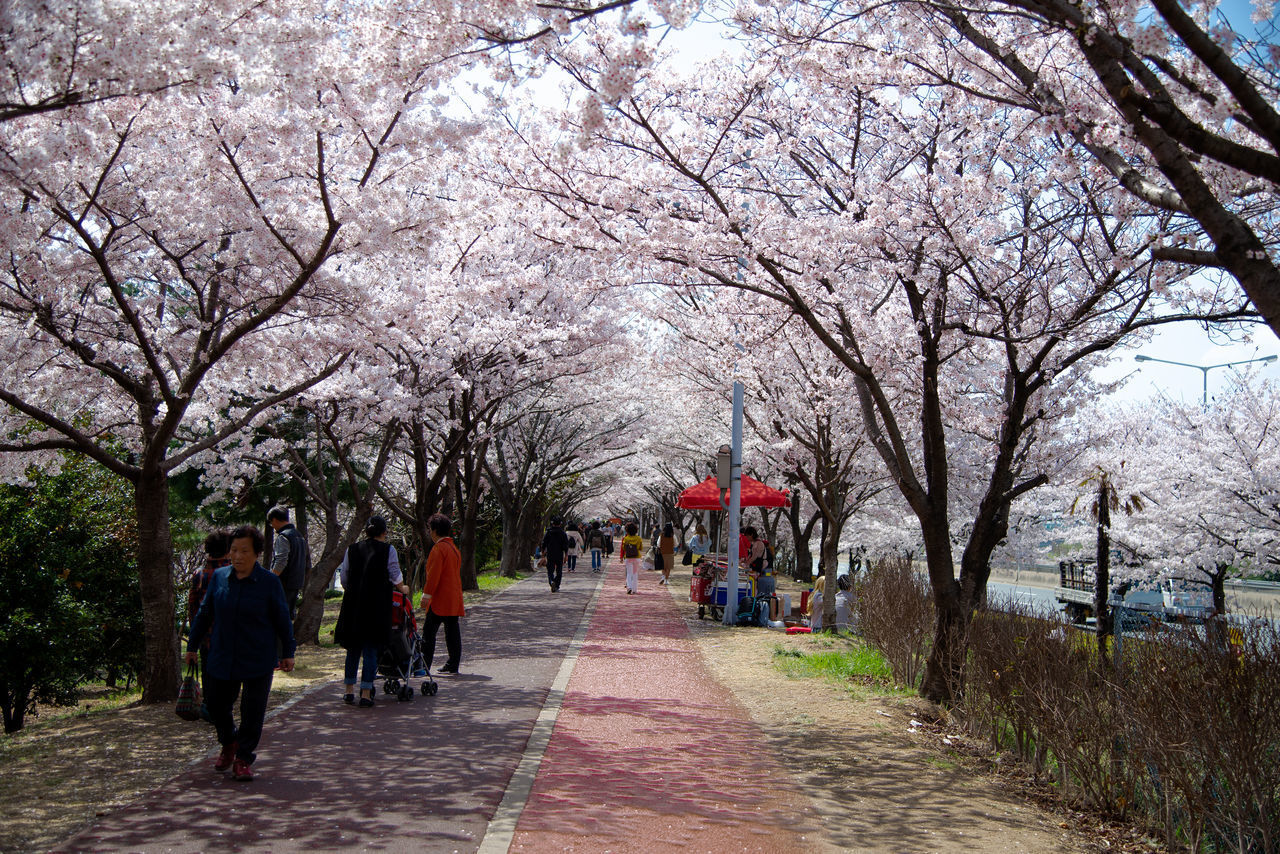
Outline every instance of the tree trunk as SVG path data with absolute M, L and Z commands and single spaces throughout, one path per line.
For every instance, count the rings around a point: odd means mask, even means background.
M 1110 588 L 1109 573 L 1110 543 L 1109 537 L 1110 519 L 1109 497 L 1110 487 L 1108 479 L 1105 475 L 1100 475 L 1097 512 L 1096 569 L 1094 607 L 1095 611 L 1099 661 L 1102 666 L 1106 666 L 1109 660 L 1108 639 L 1112 633 L 1112 617 L 1108 602 Z
M 966 647 L 965 643 L 969 618 L 971 611 L 963 601 L 960 584 L 955 580 L 934 592 L 935 616 L 935 633 L 933 644 L 923 677 L 920 693 L 925 698 L 944 705 L 952 705 L 963 682 L 963 667 Z
M 1214 573 L 1210 575 L 1213 607 L 1216 615 L 1222 615 L 1226 613 L 1225 598 L 1225 582 L 1229 566 L 1225 564 L 1218 564 Z
M 7 683 L 0 683 L 0 695 L 3 699 L 0 703 L 0 709 L 3 713 L 3 725 L 5 733 L 13 733 L 22 729 L 25 724 L 25 714 L 30 704 L 31 685 L 25 681 L 13 687 Z
M 162 472 L 146 472 L 134 482 L 138 540 L 138 566 L 145 638 L 143 671 L 140 676 L 144 703 L 160 703 L 176 700 L 179 684 L 179 645 L 175 621 L 175 594 L 172 572 L 172 543 L 169 522 L 169 483 Z
M 791 527 L 795 560 L 793 571 L 793 578 L 799 582 L 805 583 L 813 581 L 813 558 L 810 546 L 808 532 L 801 523 L 801 498 L 797 491 L 792 489 L 792 504 L 788 511 L 788 517 Z
M 521 513 L 503 508 L 502 514 L 503 534 L 500 569 L 501 574 L 506 577 L 514 577 L 519 573 L 528 570 L 531 552 L 526 550 Z
M 460 538 L 461 568 L 460 572 L 463 590 L 478 590 L 476 559 L 477 539 L 482 493 L 482 468 L 474 459 L 474 454 L 470 452 L 464 455 L 462 462 L 463 471 L 458 483 L 464 491 L 460 501 L 461 513 L 459 532 Z M 484 443 L 480 445 L 483 453 Z
M 921 697 L 945 705 L 951 705 L 962 682 L 966 632 L 970 612 L 962 597 L 960 584 L 955 577 L 948 522 L 944 511 L 940 513 L 934 512 L 929 524 L 922 526 L 928 571 L 935 608 L 935 637 L 925 669 L 920 690 Z
M 826 580 L 824 584 L 822 607 L 822 625 L 824 631 L 834 633 L 836 629 L 836 596 L 839 590 L 838 583 L 839 531 L 836 526 L 827 524 L 824 519 L 821 549 L 822 563 L 826 570 Z
M 321 503 L 324 514 L 324 546 L 319 560 L 310 567 L 305 577 L 294 625 L 295 640 L 298 645 L 308 644 L 315 645 L 320 644 L 319 631 L 323 618 L 324 594 L 345 552 L 345 548 L 342 544 L 342 527 L 338 518 L 336 506 L 330 503 Z M 296 520 L 304 518 L 306 514 L 300 510 L 294 514 Z M 304 533 L 301 526 L 295 521 L 300 533 Z

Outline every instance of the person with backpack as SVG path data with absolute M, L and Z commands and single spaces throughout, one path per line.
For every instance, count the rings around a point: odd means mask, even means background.
M 606 535 L 598 521 L 592 521 L 587 537 L 587 544 L 590 552 L 592 573 L 601 573 L 603 555 L 606 541 Z
M 576 567 L 578 556 L 584 551 L 584 539 L 578 525 L 571 525 L 565 530 L 569 541 L 569 546 L 566 555 L 565 570 L 570 573 L 576 572 Z
M 642 550 L 644 546 L 644 541 L 638 534 L 638 524 L 630 521 L 626 526 L 627 535 L 621 540 L 621 555 L 626 570 L 625 583 L 628 594 L 633 594 L 637 592 Z
M 296 620 L 299 595 L 305 583 L 305 579 L 310 570 L 310 557 L 309 546 L 306 539 L 289 520 L 288 508 L 278 505 L 269 510 L 267 520 L 274 533 L 270 571 L 280 579 L 289 606 L 290 620 Z

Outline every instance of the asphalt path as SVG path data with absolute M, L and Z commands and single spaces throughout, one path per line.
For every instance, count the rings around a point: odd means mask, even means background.
M 543 577 L 531 576 L 476 607 L 463 622 L 462 676 L 439 678 L 439 693 L 400 703 L 381 694 L 373 710 L 344 705 L 339 682 L 320 686 L 283 706 L 267 721 L 252 783 L 238 783 L 212 770 L 212 754 L 131 805 L 108 815 L 54 850 L 67 852 L 338 851 L 506 852 L 511 851 L 814 851 L 814 824 L 775 760 L 758 750 L 764 738 L 738 700 L 709 675 L 671 594 L 656 585 L 657 573 L 643 573 L 640 595 L 625 595 L 620 564 L 599 575 L 583 570 L 565 576 L 560 592 L 551 594 Z
M 463 621 L 463 657 L 460 676 L 439 678 L 439 693 L 402 702 L 380 695 L 374 709 L 343 705 L 337 681 L 311 691 L 267 720 L 252 783 L 239 783 L 211 770 L 212 754 L 129 807 L 109 815 L 54 850 L 63 851 L 137 851 L 141 852 L 374 850 L 444 852 L 477 850 L 527 748 L 530 737 L 602 576 L 580 572 L 567 576 L 559 593 L 550 594 L 544 578 L 530 577 L 478 606 Z M 437 666 L 443 661 L 443 636 L 437 646 Z

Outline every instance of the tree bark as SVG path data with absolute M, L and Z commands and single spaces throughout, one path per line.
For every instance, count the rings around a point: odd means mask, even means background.
M 941 590 L 934 590 L 935 618 L 935 633 L 933 643 L 923 676 L 920 694 L 927 699 L 948 706 L 953 704 L 963 684 L 963 667 L 966 648 L 965 642 L 971 611 L 963 601 L 959 581 L 953 581 Z
M 175 594 L 172 572 L 172 544 L 169 519 L 169 483 L 163 472 L 147 471 L 138 476 L 134 483 L 138 541 L 138 565 L 145 637 L 143 671 L 140 678 L 144 703 L 155 703 L 176 700 L 179 683 L 179 644 L 175 620 Z
M 1103 667 L 1109 662 L 1108 639 L 1112 633 L 1112 617 L 1108 603 L 1110 586 L 1109 573 L 1110 543 L 1109 537 L 1110 519 L 1109 495 L 1110 491 L 1109 479 L 1101 473 L 1097 498 L 1098 503 L 1097 518 L 1095 601 L 1094 602 L 1099 660 Z

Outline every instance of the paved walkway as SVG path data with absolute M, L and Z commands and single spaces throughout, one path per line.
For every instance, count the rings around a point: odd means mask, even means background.
M 409 850 L 435 852 L 576 851 L 802 851 L 815 849 L 805 805 L 790 794 L 781 769 L 758 747 L 763 740 L 742 706 L 709 676 L 667 590 L 655 587 L 656 573 L 643 573 L 641 594 L 626 596 L 619 564 L 602 574 L 568 573 L 558 595 L 535 575 L 475 608 L 464 622 L 463 677 L 441 678 L 439 694 L 402 704 L 388 699 L 369 711 L 343 705 L 338 682 L 304 695 L 269 719 L 251 784 L 236 783 L 212 771 L 205 759 L 136 803 L 101 820 L 57 849 L 61 851 L 267 851 Z

